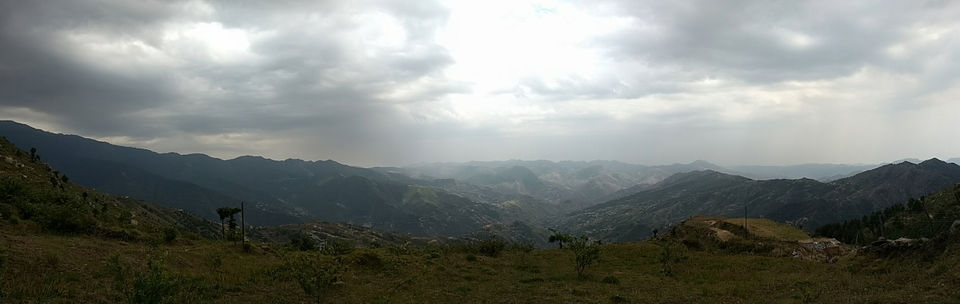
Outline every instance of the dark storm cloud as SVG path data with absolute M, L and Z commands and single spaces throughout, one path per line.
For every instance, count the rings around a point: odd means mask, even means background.
M 340 126 L 345 129 L 365 128 L 369 119 L 382 119 L 388 110 L 378 105 L 411 101 L 383 96 L 452 63 L 445 50 L 430 40 L 435 25 L 443 21 L 445 10 L 427 2 L 415 4 L 290 1 L 279 3 L 224 1 L 207 6 L 199 2 L 62 1 L 58 2 L 8 1 L 3 3 L 0 60 L 0 106 L 27 108 L 54 116 L 60 126 L 91 136 L 129 136 L 147 139 L 179 132 L 207 134 L 236 131 L 274 131 L 293 128 Z M 176 45 L 164 40 L 169 30 L 196 24 L 217 24 L 224 29 L 246 31 L 251 60 L 224 63 L 204 54 L 203 44 Z M 405 36 L 399 45 L 371 46 L 358 41 L 372 34 L 355 32 L 364 25 L 356 16 L 357 12 L 384 10 L 389 18 L 397 18 Z M 425 93 L 410 97 L 425 100 L 463 89 L 441 82 L 419 88 Z M 102 65 L 89 56 L 111 56 L 98 47 L 121 48 L 120 56 L 139 57 L 143 60 L 120 61 L 120 67 L 107 64 L 115 58 L 104 57 Z M 175 62 L 155 63 L 157 57 Z M 162 54 L 150 58 L 150 52 Z
M 32 1 L 13 1 L 3 3 L 0 7 L 0 39 L 3 43 L 0 54 L 0 104 L 7 106 L 27 107 L 36 111 L 55 114 L 63 123 L 81 125 L 85 129 L 97 132 L 106 132 L 119 126 L 133 124 L 136 119 L 126 115 L 135 111 L 160 105 L 176 96 L 167 78 L 162 71 L 132 71 L 119 75 L 90 64 L 76 60 L 70 45 L 57 40 L 56 32 L 80 32 L 90 30 L 105 31 L 112 35 L 123 36 L 142 34 L 151 21 L 150 14 L 162 15 L 168 11 L 147 6 L 137 9 L 121 6 L 117 14 L 106 14 L 92 7 L 76 6 L 76 2 L 69 1 L 60 6 L 50 2 Z M 96 24 L 100 20 L 109 20 L 116 23 L 110 25 Z
M 802 155 L 836 156 L 821 149 L 823 140 L 838 145 L 863 139 L 871 149 L 840 149 L 845 160 L 871 154 L 876 161 L 889 157 L 874 151 L 921 149 L 956 151 L 938 141 L 917 139 L 893 148 L 879 134 L 909 138 L 946 137 L 945 113 L 960 111 L 954 100 L 960 95 L 959 25 L 960 5 L 947 1 L 692 1 L 511 1 L 496 3 L 413 1 L 200 1 L 136 1 L 102 0 L 24 1 L 0 0 L 0 116 L 87 136 L 164 151 L 205 152 L 225 157 L 247 154 L 337 160 L 364 165 L 479 159 L 538 158 L 573 159 L 611 158 L 631 161 L 670 162 L 709 158 L 711 152 L 729 161 L 791 161 Z M 765 152 L 744 157 L 743 149 Z
M 944 1 L 841 1 L 688 1 L 684 2 L 660 1 L 619 1 L 615 6 L 599 10 L 604 16 L 628 19 L 631 25 L 593 39 L 591 46 L 604 50 L 625 77 L 590 80 L 572 78 L 563 80 L 563 85 L 551 87 L 540 86 L 536 79 L 522 83 L 535 92 L 559 100 L 574 98 L 635 98 L 654 94 L 682 92 L 686 89 L 683 84 L 709 78 L 716 78 L 748 84 L 768 84 L 786 81 L 828 80 L 851 75 L 869 66 L 909 73 L 921 72 L 924 67 L 917 62 L 919 56 L 896 58 L 888 54 L 890 48 L 914 38 L 919 30 L 952 25 L 960 6 Z M 579 3 L 585 7 L 595 7 L 594 2 Z

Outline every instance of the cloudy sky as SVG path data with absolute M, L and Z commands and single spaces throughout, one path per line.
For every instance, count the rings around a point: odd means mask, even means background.
M 612 159 L 650 165 L 703 159 L 724 164 L 868 163 L 900 158 L 960 157 L 960 3 L 952 1 L 390 1 L 154 1 L 100 0 L 31 1 L 0 0 L 0 119 L 10 119 L 55 132 L 70 133 L 163 152 L 204 153 L 223 158 L 257 154 L 272 158 L 330 159 L 361 166 L 408 164 L 418 162 L 515 159 L 587 160 Z

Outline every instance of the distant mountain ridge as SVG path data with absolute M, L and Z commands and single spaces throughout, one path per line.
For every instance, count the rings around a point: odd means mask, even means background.
M 216 219 L 215 208 L 238 204 L 242 200 L 248 202 L 248 222 L 255 225 L 278 225 L 320 220 L 343 222 L 383 230 L 425 235 L 459 235 L 473 232 L 500 220 L 499 209 L 494 205 L 478 203 L 440 190 L 416 185 L 410 177 L 384 173 L 374 170 L 348 166 L 332 161 L 273 160 L 251 156 L 222 160 L 199 154 L 182 155 L 174 153 L 161 154 L 142 149 L 117 146 L 73 135 L 53 134 L 14 122 L 0 122 L 0 133 L 22 149 L 37 148 L 39 156 L 70 176 L 78 183 L 116 194 L 127 195 L 187 210 L 209 219 Z
M 765 217 L 779 221 L 805 223 L 807 228 L 815 228 L 821 225 L 859 216 L 936 191 L 960 182 L 960 166 L 934 159 L 915 164 L 907 162 L 887 165 L 846 178 L 827 183 L 809 179 L 756 180 L 714 171 L 702 171 L 678 174 L 635 194 L 573 213 L 558 221 L 555 226 L 604 238 L 621 241 L 642 239 L 651 234 L 652 229 L 662 229 L 695 215 L 734 216 Z
M 786 180 L 753 180 L 736 171 L 703 161 L 659 166 L 634 165 L 613 161 L 505 161 L 427 164 L 398 168 L 358 168 L 331 161 L 272 160 L 252 155 L 223 160 L 200 154 L 156 153 L 148 150 L 118 146 L 73 135 L 53 134 L 11 121 L 0 121 L 0 133 L 22 149 L 38 148 L 40 156 L 79 183 L 111 193 L 138 198 L 193 212 L 209 219 L 216 219 L 215 208 L 248 202 L 248 222 L 255 225 L 295 224 L 319 220 L 345 223 L 379 230 L 429 236 L 456 236 L 483 232 L 528 234 L 509 237 L 524 240 L 543 234 L 543 226 L 563 227 L 618 239 L 642 238 L 654 229 L 693 214 L 739 216 L 745 201 L 751 215 L 794 221 L 807 217 L 813 226 L 856 214 L 863 214 L 900 201 L 895 198 L 923 195 L 938 189 L 928 189 L 958 176 L 941 161 L 888 165 L 826 184 L 812 179 Z M 773 171 L 782 170 L 822 170 L 818 165 L 767 167 Z M 848 170 L 852 166 L 838 165 L 833 169 Z
M 882 165 L 874 164 L 855 165 L 841 164 L 800 164 L 798 165 L 776 166 L 750 166 L 746 165 L 736 166 L 728 166 L 731 170 L 751 179 L 791 179 L 808 178 L 827 182 L 838 179 L 851 176 L 861 172 L 879 167 Z
M 450 179 L 492 190 L 499 193 L 524 196 L 559 205 L 562 210 L 570 211 L 603 202 L 608 200 L 618 192 L 640 185 L 654 184 L 676 173 L 710 169 L 728 172 L 729 170 L 702 160 L 684 164 L 652 166 L 631 164 L 615 161 L 561 161 L 557 162 L 542 160 L 532 161 L 511 160 L 507 161 L 477 161 L 461 163 L 436 163 L 415 165 L 391 170 L 420 179 Z

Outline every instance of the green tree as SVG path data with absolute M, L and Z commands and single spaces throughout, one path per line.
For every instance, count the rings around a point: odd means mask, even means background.
M 561 233 L 553 229 L 547 229 L 552 232 L 552 233 L 547 240 L 551 243 L 558 242 L 559 244 L 559 248 L 562 249 L 563 247 L 564 242 L 570 243 L 574 238 L 573 238 L 570 234 Z
M 569 247 L 574 254 L 575 267 L 578 278 L 584 278 L 585 268 L 599 260 L 601 252 L 601 246 L 596 241 L 590 240 L 586 235 L 582 235 L 569 241 Z
M 226 239 L 226 237 L 224 225 L 224 219 L 225 219 L 230 216 L 229 215 L 229 207 L 221 207 L 216 210 L 218 214 L 220 220 L 221 226 L 221 234 L 223 239 Z
M 224 219 L 230 218 L 229 219 L 228 223 L 231 236 L 236 228 L 236 220 L 235 215 L 241 211 L 241 208 L 229 207 L 222 207 L 217 209 L 217 212 L 220 219 L 221 225 L 221 229 L 222 235 L 224 239 L 228 239 L 226 232 L 224 229 Z

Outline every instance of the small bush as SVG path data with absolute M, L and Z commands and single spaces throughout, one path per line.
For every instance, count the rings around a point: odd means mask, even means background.
M 353 264 L 373 269 L 380 269 L 385 266 L 384 262 L 380 256 L 376 252 L 365 250 L 353 257 Z
M 55 232 L 64 233 L 83 233 L 91 231 L 96 224 L 95 220 L 89 215 L 68 205 L 46 205 L 41 207 L 41 214 L 37 221 L 44 229 Z
M 162 265 L 163 261 L 152 259 L 148 261 L 146 273 L 137 274 L 134 279 L 130 299 L 131 303 L 166 303 L 168 299 L 177 293 L 181 287 L 179 277 L 167 274 Z
M 327 239 L 320 252 L 326 255 L 331 255 L 335 256 L 348 254 L 354 251 L 356 247 L 352 242 L 346 240 L 331 238 L 332 239 Z
M 683 241 L 682 239 L 682 244 L 687 248 L 691 250 L 697 251 L 701 251 L 704 249 L 703 245 L 699 240 L 691 239 L 684 239 Z
M 802 303 L 816 303 L 821 295 L 821 291 L 817 290 L 816 294 L 813 293 L 814 283 L 806 280 L 796 281 L 795 286 L 799 292 L 798 298 L 800 299 Z
M 317 243 L 311 236 L 301 233 L 300 233 L 291 238 L 290 244 L 290 248 L 301 251 L 313 251 L 318 248 Z
M 614 276 L 605 276 L 601 281 L 602 283 L 611 284 L 619 284 L 620 282 L 620 280 Z
M 661 251 L 657 258 L 662 265 L 662 273 L 666 276 L 673 276 L 673 269 L 672 265 L 681 262 L 686 259 L 684 251 L 684 246 L 674 241 L 662 240 L 661 243 Z
M 51 269 L 56 270 L 60 270 L 60 264 L 61 260 L 60 258 L 60 254 L 56 252 L 44 252 L 41 257 L 43 260 L 43 264 Z
M 474 262 L 478 260 L 477 256 L 471 253 L 472 254 L 467 254 L 466 257 L 465 257 L 467 261 Z
M 121 261 L 119 255 L 115 254 L 110 257 L 105 266 L 107 275 L 111 276 L 113 280 L 113 288 L 119 295 L 115 298 L 116 302 L 121 302 L 129 293 L 127 289 L 127 278 L 128 266 Z
M 535 246 L 531 243 L 518 243 L 516 244 L 512 244 L 509 249 L 513 251 L 519 251 L 517 252 L 527 253 L 532 252 L 535 248 Z
M 18 216 L 17 208 L 10 204 L 4 203 L 0 203 L 0 220 L 5 220 L 9 222 L 13 223 L 19 219 L 19 214 Z
M 168 227 L 163 230 L 163 239 L 165 243 L 170 244 L 174 242 L 177 239 L 179 234 L 176 228 L 170 227 Z
M 342 275 L 344 268 L 341 258 L 337 258 L 334 263 L 325 263 L 314 255 L 301 255 L 288 261 L 286 268 L 290 273 L 304 292 L 309 296 L 314 297 L 317 303 L 321 302 L 323 296 L 327 294 L 333 287 L 343 284 Z
M 620 295 L 614 295 L 609 298 L 609 299 L 611 303 L 628 303 L 629 301 L 628 299 Z
M 574 239 L 569 242 L 569 248 L 573 251 L 575 260 L 575 267 L 578 277 L 578 278 L 585 278 L 585 268 L 599 260 L 601 252 L 601 246 L 596 242 L 591 240 L 585 235 Z
M 209 270 L 217 275 L 218 284 L 222 284 L 224 280 L 225 276 L 225 272 L 223 269 L 223 258 L 218 254 L 214 253 L 210 253 L 206 258 L 205 264 L 209 267 Z
M 490 257 L 496 257 L 500 255 L 500 253 L 506 249 L 508 244 L 505 240 L 496 237 L 492 237 L 487 239 L 476 241 L 468 245 L 467 251 L 471 253 L 478 254 Z

